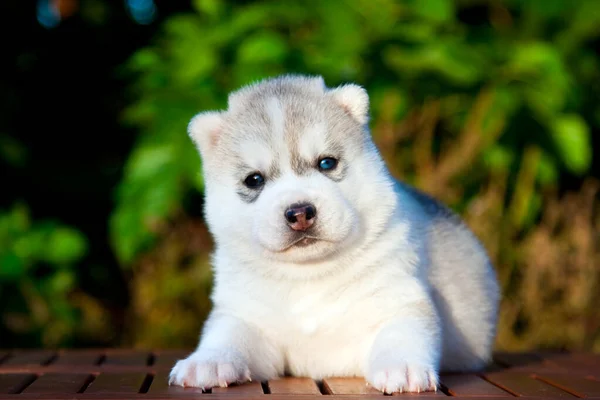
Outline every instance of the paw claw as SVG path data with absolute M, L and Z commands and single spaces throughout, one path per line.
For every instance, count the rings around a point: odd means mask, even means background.
M 205 391 L 214 387 L 221 387 L 226 388 L 231 384 L 244 382 L 250 380 L 250 372 L 244 359 L 235 353 L 225 351 L 223 352 L 215 352 L 195 353 L 184 360 L 177 362 L 170 373 L 169 384 L 187 387 L 197 387 Z
M 419 393 L 431 390 L 437 390 L 437 373 L 434 367 L 417 363 L 398 360 L 394 358 L 383 357 L 372 362 L 366 374 L 367 379 L 370 384 L 377 389 L 387 394 L 411 392 Z

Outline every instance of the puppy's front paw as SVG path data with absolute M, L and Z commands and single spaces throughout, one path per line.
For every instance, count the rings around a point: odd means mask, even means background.
M 198 387 L 203 389 L 209 389 L 215 387 L 226 387 L 233 383 L 242 383 L 251 380 L 250 373 L 247 363 L 242 356 L 230 351 L 217 351 L 213 352 L 198 352 L 194 353 L 187 358 L 177 362 L 170 373 L 169 384 L 187 387 Z
M 413 362 L 402 360 L 398 358 L 386 356 L 387 357 L 380 357 L 372 362 L 367 370 L 366 377 L 368 383 L 378 390 L 388 394 L 396 392 L 414 392 L 433 391 L 437 390 L 438 382 L 438 375 L 434 367 Z

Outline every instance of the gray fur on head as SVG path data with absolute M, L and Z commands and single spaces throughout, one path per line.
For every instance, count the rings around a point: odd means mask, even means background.
M 188 126 L 188 133 L 203 155 L 217 142 L 222 130 L 223 117 L 228 113 L 240 113 L 253 104 L 257 99 L 271 97 L 283 97 L 287 94 L 296 93 L 326 98 L 330 98 L 349 115 L 353 117 L 356 121 L 363 125 L 368 122 L 369 106 L 369 98 L 367 92 L 361 87 L 355 84 L 347 84 L 331 89 L 327 88 L 322 77 L 318 76 L 285 75 L 285 76 L 268 79 L 245 86 L 230 94 L 228 100 L 228 109 L 224 111 L 210 111 L 197 114 L 190 122 Z

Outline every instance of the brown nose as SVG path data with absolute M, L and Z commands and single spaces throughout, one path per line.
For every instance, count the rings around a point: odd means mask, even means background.
M 316 207 L 311 204 L 295 204 L 289 207 L 285 212 L 285 217 L 287 221 L 289 226 L 294 230 L 299 231 L 305 231 L 313 225 L 316 214 Z

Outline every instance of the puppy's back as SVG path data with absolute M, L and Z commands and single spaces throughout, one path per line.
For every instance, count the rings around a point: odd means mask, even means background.
M 432 197 L 406 184 L 399 182 L 399 189 L 407 193 L 419 203 L 425 216 L 428 254 L 430 262 L 427 275 L 435 304 L 443 326 L 443 337 L 442 370 L 476 370 L 481 368 L 489 361 L 493 344 L 500 294 L 495 273 L 484 247 L 456 213 Z

